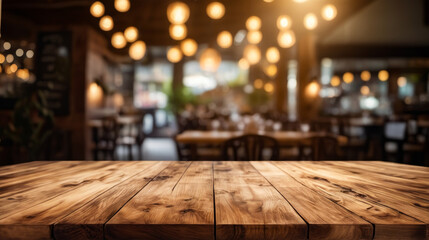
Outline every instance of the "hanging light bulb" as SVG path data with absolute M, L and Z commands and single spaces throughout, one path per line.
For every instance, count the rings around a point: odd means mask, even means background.
M 268 93 L 272 93 L 274 91 L 274 87 L 272 83 L 266 83 L 264 86 L 264 90 Z
M 185 25 L 184 24 L 180 24 L 178 25 L 172 24 L 169 29 L 170 37 L 174 40 L 182 40 L 186 38 L 187 34 L 187 29 Z
M 245 58 L 251 66 L 259 62 L 261 57 L 261 55 L 260 51 L 258 47 L 254 45 L 247 45 L 244 49 L 244 54 L 243 54 Z
M 125 39 L 129 42 L 133 42 L 137 40 L 139 35 L 138 29 L 135 27 L 131 26 L 127 28 L 126 28 L 124 32 Z
M 115 9 L 120 12 L 127 12 L 130 8 L 130 4 L 129 0 L 115 0 L 114 5 Z
M 296 40 L 294 32 L 291 30 L 287 30 L 283 31 L 280 31 L 277 38 L 278 43 L 280 47 L 285 48 L 289 48 L 293 46 L 295 44 Z
M 330 86 L 336 87 L 340 85 L 341 84 L 341 80 L 339 76 L 334 75 L 331 79 L 330 84 L 332 85 Z
M 225 12 L 225 7 L 222 3 L 218 2 L 213 2 L 208 5 L 206 10 L 207 14 L 211 19 L 216 19 L 214 20 L 220 19 L 224 16 Z
M 371 73 L 368 71 L 362 71 L 360 77 L 361 75 L 361 79 L 364 81 L 369 81 L 371 77 Z
M 6 62 L 8 63 L 12 63 L 14 60 L 14 56 L 12 54 L 8 54 L 6 57 Z
M 100 1 L 96 1 L 91 5 L 90 10 L 91 15 L 97 18 L 103 16 L 105 11 L 105 9 L 104 5 Z
M 282 15 L 277 18 L 277 27 L 279 30 L 283 30 L 290 29 L 292 25 L 292 20 L 289 16 L 285 15 Z
M 258 30 L 251 30 L 253 31 L 249 31 L 247 35 L 247 41 L 251 44 L 256 44 L 260 43 L 263 37 L 262 33 Z
M 316 28 L 318 24 L 318 21 L 316 15 L 312 13 L 309 13 L 305 15 L 304 20 L 304 25 L 308 30 L 312 30 Z
M 337 10 L 335 6 L 331 4 L 327 4 L 329 5 L 325 5 L 322 9 L 322 16 L 326 21 L 330 21 L 334 19 L 335 18 L 337 14 Z
M 366 96 L 367 95 L 371 94 L 370 93 L 370 90 L 368 86 L 362 86 L 360 90 L 361 94 Z
M 264 70 L 265 70 L 265 74 L 270 77 L 274 77 L 277 73 L 278 70 L 276 65 L 272 64 L 268 65 Z
M 307 97 L 312 98 L 317 97 L 319 93 L 320 89 L 320 85 L 315 81 L 313 81 L 307 85 L 305 91 Z
M 222 60 L 220 55 L 215 49 L 211 48 L 208 48 L 204 50 L 200 57 L 200 61 L 199 61 L 201 69 L 206 70 L 204 71 L 215 72 L 219 68 L 221 61 Z
M 15 53 L 17 57 L 22 57 L 24 54 L 24 50 L 20 48 L 18 48 Z
M 266 54 L 266 58 L 269 63 L 277 63 L 280 59 L 280 54 L 279 50 L 275 47 L 271 47 L 267 49 Z
M 167 10 L 167 16 L 170 23 L 175 24 L 184 24 L 188 20 L 190 13 L 189 6 L 182 2 L 174 2 L 170 4 L 169 3 Z
M 101 30 L 105 31 L 109 31 L 113 29 L 114 25 L 112 17 L 111 17 L 107 15 L 105 16 L 103 16 L 100 20 L 99 25 L 101 29 Z
M 34 51 L 32 50 L 28 50 L 26 53 L 26 57 L 29 58 L 33 58 L 34 54 Z
M 6 59 L 4 55 L 0 53 L 0 64 L 3 64 L 4 63 Z
M 404 87 L 407 83 L 407 78 L 403 76 L 401 76 L 397 79 L 397 83 L 399 87 Z
M 389 72 L 385 70 L 381 70 L 380 72 L 379 70 L 378 77 L 380 81 L 387 81 L 389 78 Z
M 217 41 L 218 45 L 222 48 L 227 48 L 231 47 L 233 40 L 233 38 L 230 32 L 226 31 L 223 31 L 219 33 L 217 37 Z
M 248 18 L 246 22 L 246 28 L 250 31 L 255 30 L 253 31 L 258 30 L 261 28 L 261 19 L 259 17 L 255 16 L 252 16 Z
M 349 84 L 349 83 L 353 82 L 354 78 L 354 76 L 351 72 L 347 72 L 343 74 L 343 80 L 344 82 Z
M 188 38 L 188 39 L 183 40 L 180 45 L 181 51 L 182 51 L 184 55 L 189 57 L 195 55 L 198 49 L 198 45 L 196 41 L 192 39 Z
M 256 79 L 254 82 L 254 88 L 257 89 L 261 89 L 264 85 L 264 83 L 262 79 Z
M 143 59 L 144 55 L 145 57 L 146 48 L 146 44 L 142 41 L 136 41 L 130 46 L 129 50 L 129 54 L 132 59 L 137 61 Z
M 121 49 L 125 47 L 127 43 L 126 39 L 125 38 L 123 33 L 121 32 L 117 32 L 112 35 L 111 42 L 112 46 L 118 49 Z
M 167 58 L 170 62 L 175 63 L 180 62 L 183 56 L 181 51 L 179 47 L 177 46 L 173 46 L 175 47 L 171 47 L 167 52 Z
M 240 69 L 245 70 L 249 69 L 249 67 L 250 67 L 248 62 L 245 58 L 241 58 L 238 63 L 238 65 Z

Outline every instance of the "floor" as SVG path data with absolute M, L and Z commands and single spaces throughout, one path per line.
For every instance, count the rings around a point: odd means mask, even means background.
M 133 148 L 132 159 L 129 159 L 128 149 L 124 148 L 118 148 L 117 152 L 117 156 L 118 160 L 158 160 L 156 161 L 167 160 L 178 160 L 178 157 L 174 141 L 172 138 L 146 138 L 143 144 L 142 149 L 142 155 L 143 153 L 142 159 L 139 156 L 138 149 L 135 147 Z

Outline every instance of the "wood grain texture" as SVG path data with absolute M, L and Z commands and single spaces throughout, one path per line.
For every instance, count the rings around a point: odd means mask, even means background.
M 128 201 L 149 182 L 172 162 L 144 162 L 140 168 L 140 172 L 124 181 L 111 188 L 105 192 L 91 200 L 83 206 L 72 213 L 55 224 L 54 229 L 54 235 L 56 239 L 104 239 L 103 228 L 105 223 Z
M 102 161 L 98 162 L 48 162 L 44 161 L 0 167 L 0 239 L 200 239 L 414 239 L 429 239 L 429 168 L 382 162 L 356 161 L 349 162 L 335 161 L 307 162 L 165 162 L 161 161 L 127 162 Z
M 269 183 L 256 171 L 254 167 L 247 162 L 216 162 L 214 165 L 214 182 L 215 196 L 216 218 L 216 236 L 220 239 L 306 239 L 307 235 L 307 225 L 292 207 L 277 191 L 273 186 Z
M 106 232 L 106 239 L 214 239 L 213 181 L 212 162 L 177 162 L 171 164 L 154 179 L 141 191 L 122 208 L 105 226 Z
M 283 196 L 309 225 L 309 239 L 372 239 L 373 229 L 371 224 L 354 214 L 350 212 L 316 192 L 306 187 L 284 172 L 275 166 L 268 162 L 259 162 L 250 162 Z
M 339 175 L 333 171 L 329 173 L 325 173 L 315 164 L 300 162 L 279 162 L 274 164 L 303 184 L 312 189 L 318 192 L 327 198 L 366 220 L 374 225 L 374 239 L 425 239 L 426 233 L 426 225 L 421 221 L 402 213 L 403 208 L 399 211 L 388 206 L 383 203 L 389 199 L 383 198 L 374 197 L 371 190 L 359 187 L 354 188 L 344 182 L 349 176 L 345 176 L 339 177 L 343 180 L 337 180 Z

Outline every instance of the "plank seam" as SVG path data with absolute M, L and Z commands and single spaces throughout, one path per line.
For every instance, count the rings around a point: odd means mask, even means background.
M 249 163 L 260 175 L 261 176 L 277 191 L 294 210 L 306 224 L 307 226 L 307 238 L 305 239 L 309 239 L 310 225 L 306 220 L 295 208 L 286 198 L 269 180 L 251 163 L 249 161 Z M 264 235 L 265 233 L 265 227 L 264 229 Z
M 214 176 L 215 172 L 214 174 L 214 162 L 212 162 L 212 181 L 213 197 L 213 205 L 214 221 L 214 239 L 217 240 L 216 231 L 216 210 L 215 193 L 215 184 L 214 180 L 215 182 Z
M 192 164 L 194 162 L 190 162 L 190 163 L 180 177 L 173 187 L 172 189 L 172 193 L 173 192 L 178 183 L 179 183 L 189 168 Z

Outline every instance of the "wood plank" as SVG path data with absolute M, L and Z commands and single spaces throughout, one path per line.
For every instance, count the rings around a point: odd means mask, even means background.
M 361 192 L 362 189 L 357 190 L 343 185 L 343 182 L 333 182 L 331 177 L 320 174 L 317 168 L 312 169 L 300 167 L 303 162 L 274 162 L 272 163 L 290 175 L 299 182 L 340 205 L 364 219 L 370 222 L 374 225 L 374 239 L 425 239 L 426 227 L 424 223 L 416 219 L 404 214 L 397 210 L 385 205 L 382 200 L 370 197 L 371 193 Z M 334 173 L 329 175 L 336 175 Z
M 287 200 L 299 214 L 309 225 L 308 239 L 336 239 L 340 240 L 345 239 L 372 239 L 373 235 L 373 228 L 371 224 L 321 195 L 298 182 L 289 175 L 282 171 L 277 167 L 268 162 L 256 161 L 251 163 Z
M 214 179 L 216 223 L 216 237 L 220 239 L 307 239 L 307 225 L 291 206 L 276 189 L 261 176 L 249 162 L 216 162 L 214 165 Z
M 0 239 L 7 239 L 11 238 L 18 239 L 44 239 L 51 238 L 51 232 L 52 225 L 65 216 L 73 212 L 81 207 L 86 203 L 114 186 L 127 179 L 141 171 L 144 166 L 143 162 L 120 162 L 110 164 L 116 168 L 112 169 L 107 169 L 104 171 L 95 171 L 98 175 L 86 179 L 80 184 L 72 189 L 74 190 L 67 191 L 60 195 L 18 212 L 0 220 Z M 41 191 L 36 197 L 43 199 L 45 194 Z
M 143 166 L 145 166 L 142 171 L 126 180 L 111 188 L 97 197 L 93 199 L 77 210 L 61 220 L 54 225 L 54 233 L 55 239 L 61 239 L 65 240 L 70 239 L 103 239 L 104 237 L 103 228 L 105 223 L 126 203 L 136 194 L 142 189 L 157 175 L 172 162 L 161 161 L 159 162 L 147 162 L 145 161 Z
M 53 176 L 49 179 L 44 178 L 39 180 L 42 181 L 49 181 L 54 183 L 47 185 L 42 184 L 37 187 L 31 188 L 24 192 L 19 191 L 15 189 L 9 189 L 11 193 L 5 192 L 0 198 L 0 219 L 3 219 L 13 213 L 17 213 L 21 210 L 31 207 L 65 193 L 81 186 L 106 177 L 119 166 L 123 166 L 125 163 L 115 162 L 107 162 L 95 162 L 91 164 L 91 168 L 86 168 L 86 165 L 81 167 L 82 171 L 78 171 L 73 175 L 59 175 Z M 39 182 L 35 181 L 36 186 Z
M 214 239 L 214 233 L 213 186 L 213 171 L 211 162 L 174 162 L 154 179 L 141 191 L 134 197 L 105 225 L 105 235 L 106 239 Z
M 57 163 L 54 161 L 35 161 L 31 162 L 5 166 L 0 167 L 0 179 L 3 179 L 5 175 L 14 174 L 19 173 L 25 171 L 40 171 L 43 169 L 39 167 L 41 167 L 45 165 Z

